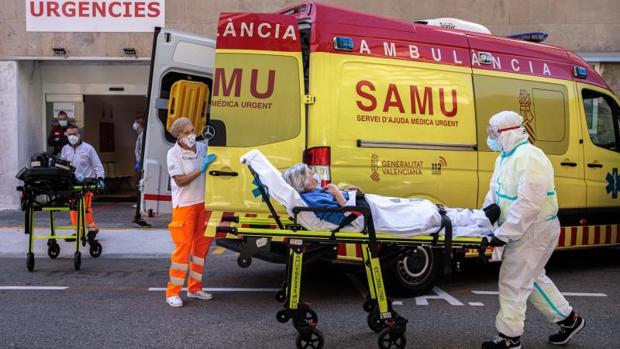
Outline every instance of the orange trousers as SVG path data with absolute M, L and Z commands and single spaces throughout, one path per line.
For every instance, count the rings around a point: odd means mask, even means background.
M 86 192 L 83 199 L 86 210 L 85 222 L 88 230 L 97 229 L 94 218 L 93 213 L 92 206 L 93 192 Z M 70 216 L 71 222 L 73 226 L 77 226 L 77 211 L 70 211 Z
M 212 242 L 212 238 L 208 238 L 204 236 L 206 224 L 206 214 L 203 202 L 192 206 L 180 207 L 173 208 L 172 214 L 172 218 L 169 228 L 172 240 L 175 244 L 175 248 L 171 256 L 171 265 L 169 271 L 170 280 L 167 285 L 166 297 L 179 296 L 186 277 L 187 270 L 189 270 L 188 285 L 189 292 L 197 292 L 201 290 L 203 286 L 202 281 L 204 263 L 210 246 Z

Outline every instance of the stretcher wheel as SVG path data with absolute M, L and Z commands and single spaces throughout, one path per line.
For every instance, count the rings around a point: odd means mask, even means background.
M 34 255 L 32 252 L 28 252 L 27 255 L 27 267 L 28 271 L 32 272 L 34 270 L 35 262 Z
M 386 328 L 379 333 L 378 341 L 378 345 L 380 349 L 401 349 L 405 348 L 406 344 L 406 338 L 403 332 L 395 330 L 392 328 Z
M 240 255 L 237 259 L 237 262 L 240 268 L 246 268 L 250 266 L 252 262 L 252 259 L 250 258 L 244 258 Z
M 317 328 L 313 328 L 308 331 L 306 335 L 298 334 L 296 341 L 296 349 L 319 349 L 323 348 L 324 344 L 324 338 L 321 332 Z
M 275 293 L 275 297 L 276 301 L 280 302 L 284 302 L 286 299 L 286 295 L 284 291 L 283 290 L 279 290 Z
M 276 317 L 277 321 L 281 323 L 285 323 L 290 319 L 287 313 L 286 309 L 282 309 L 276 313 Z
M 102 245 L 97 241 L 95 241 L 90 244 L 89 253 L 92 257 L 96 258 L 100 256 L 102 252 Z
M 80 270 L 81 266 L 81 252 L 77 251 L 76 251 L 74 255 L 74 268 L 76 271 Z
M 376 301 L 372 299 L 369 299 L 364 302 L 363 307 L 364 311 L 368 313 L 372 312 L 376 304 Z
M 313 310 L 309 308 L 307 310 L 306 308 L 305 318 L 307 323 L 312 323 L 317 324 L 318 322 L 318 317 L 317 313 Z
M 54 259 L 58 257 L 60 252 L 60 246 L 56 243 L 54 242 L 49 244 L 47 251 L 49 258 Z
M 372 330 L 377 333 L 381 332 L 385 327 L 383 319 L 381 319 L 377 309 L 376 306 L 368 315 L 367 317 L 367 321 L 368 327 Z

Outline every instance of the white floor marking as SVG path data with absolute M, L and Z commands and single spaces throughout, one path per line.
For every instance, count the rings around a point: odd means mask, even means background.
M 607 297 L 607 294 L 603 293 L 591 293 L 569 292 L 562 292 L 562 295 L 570 297 Z M 499 295 L 498 291 L 484 291 L 472 290 L 472 293 L 479 295 Z
M 403 302 L 402 301 L 394 300 L 392 303 L 392 305 L 397 305 L 402 306 L 403 304 Z
M 442 299 L 448 302 L 449 304 L 457 306 L 463 306 L 464 304 L 443 290 L 437 287 L 433 287 L 432 291 L 437 295 L 421 296 L 415 297 L 416 305 L 429 305 L 428 299 Z
M 209 292 L 275 292 L 281 289 L 277 288 L 229 288 L 212 287 L 208 288 L 203 288 L 204 291 Z M 155 292 L 161 291 L 165 291 L 167 288 L 156 287 L 148 288 L 148 291 Z M 182 291 L 187 291 L 187 289 L 183 287 Z
M 68 287 L 62 286 L 0 286 L 0 290 L 64 290 L 68 289 Z
M 469 302 L 467 303 L 471 306 L 483 306 L 485 305 L 481 302 Z

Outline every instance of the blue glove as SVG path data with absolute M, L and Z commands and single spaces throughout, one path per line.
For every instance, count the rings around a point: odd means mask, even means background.
M 204 173 L 207 169 L 207 167 L 217 159 L 217 156 L 214 154 L 208 154 L 204 159 L 203 157 L 203 161 L 200 167 L 200 171 Z
M 134 166 L 134 170 L 137 172 L 139 172 L 141 167 L 141 163 L 140 161 L 136 161 Z
M 103 178 L 101 177 L 99 177 L 97 182 L 97 186 L 100 191 L 104 191 L 105 187 L 105 182 Z

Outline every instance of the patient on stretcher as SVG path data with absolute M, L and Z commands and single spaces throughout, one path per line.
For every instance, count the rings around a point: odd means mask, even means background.
M 290 217 L 296 217 L 297 223 L 302 225 L 306 230 L 329 231 L 337 229 L 347 213 L 292 212 L 294 207 L 301 207 L 339 208 L 345 206 L 358 206 L 356 202 L 356 193 L 360 188 L 350 187 L 343 191 L 338 190 L 336 186 L 329 185 L 324 189 L 318 186 L 319 178 L 311 179 L 313 174 L 305 164 L 298 164 L 285 171 L 284 175 L 258 150 L 254 149 L 243 155 L 240 160 L 251 168 L 259 177 L 262 184 L 268 191 L 268 195 L 283 205 L 286 209 Z M 438 207 L 430 201 L 416 198 L 399 198 L 368 194 L 364 194 L 364 199 L 372 214 L 373 222 L 376 232 L 406 237 L 436 233 L 443 235 L 443 230 L 439 232 L 441 225 L 441 217 Z M 456 209 L 445 208 L 446 214 L 452 221 L 453 237 L 466 236 L 478 237 L 490 234 L 493 229 L 493 224 L 499 216 L 499 209 L 496 205 L 480 210 Z M 364 228 L 364 217 L 358 217 L 340 231 L 359 232 Z
M 364 197 L 372 213 L 373 221 L 376 231 L 399 235 L 417 235 L 416 233 L 436 232 L 441 227 L 441 217 L 439 207 L 428 200 L 416 198 L 402 198 L 388 197 L 370 194 L 365 194 Z M 320 178 L 315 174 L 304 163 L 298 163 L 285 171 L 282 175 L 285 181 L 297 191 L 309 208 L 336 208 L 356 205 L 356 192 L 361 190 L 357 187 L 350 186 L 343 191 L 333 184 L 327 184 L 324 188 L 320 188 Z M 499 209 L 496 205 L 482 210 L 444 208 L 446 214 L 451 220 L 455 236 L 481 236 L 492 232 L 494 223 L 499 215 Z M 348 213 L 338 212 L 315 212 L 316 216 L 335 225 L 340 225 Z M 361 219 L 353 221 L 351 225 L 355 226 L 364 223 Z

